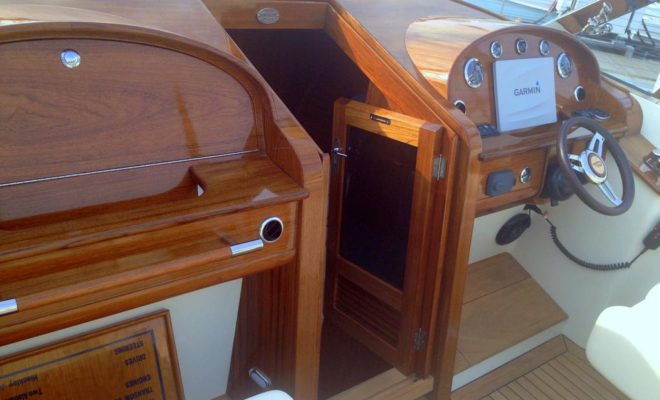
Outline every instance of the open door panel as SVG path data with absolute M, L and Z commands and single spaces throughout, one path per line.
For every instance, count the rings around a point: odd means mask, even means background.
M 340 99 L 335 104 L 328 242 L 327 317 L 374 352 L 406 374 L 428 374 L 428 334 L 436 307 L 439 284 L 438 262 L 439 252 L 444 246 L 438 246 L 444 239 L 442 232 L 448 204 L 448 187 L 444 179 L 455 152 L 455 136 L 441 126 L 354 101 Z

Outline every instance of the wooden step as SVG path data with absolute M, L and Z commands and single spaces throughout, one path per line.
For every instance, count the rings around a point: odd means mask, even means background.
M 543 331 L 566 319 L 567 315 L 509 253 L 503 253 L 472 264 L 468 268 L 468 272 L 455 366 L 455 373 L 462 371 Z
M 433 387 L 433 380 L 431 377 L 424 379 L 419 379 L 412 377 L 406 377 L 397 370 L 393 368 L 381 374 L 347 390 L 332 397 L 329 400 L 415 400 L 420 398 L 431 391 Z

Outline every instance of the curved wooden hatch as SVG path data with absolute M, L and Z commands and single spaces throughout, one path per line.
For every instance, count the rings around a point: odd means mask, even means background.
M 304 399 L 315 396 L 318 366 L 315 355 L 320 341 L 322 223 L 325 207 L 323 155 L 289 114 L 272 96 L 268 87 L 248 64 L 212 45 L 181 36 L 126 21 L 124 25 L 84 20 L 95 13 L 82 12 L 54 22 L 34 22 L 0 26 L 0 54 L 3 59 L 0 100 L 0 300 L 15 299 L 19 311 L 0 316 L 0 344 L 5 344 L 57 330 L 232 279 L 244 277 L 244 296 L 262 292 L 261 279 L 275 279 L 282 288 L 261 305 L 269 312 L 240 323 L 256 336 L 239 331 L 237 341 L 258 340 L 263 351 L 255 357 L 242 353 L 235 358 L 233 368 L 247 377 L 247 366 L 259 365 L 279 386 Z M 283 222 L 282 236 L 272 242 L 261 238 L 260 225 L 275 215 Z M 63 51 L 76 51 L 81 64 L 71 69 L 62 62 Z M 282 304 L 293 304 L 296 309 L 282 309 Z M 277 324 L 279 329 L 260 329 Z M 181 24 L 192 22 L 181 16 Z

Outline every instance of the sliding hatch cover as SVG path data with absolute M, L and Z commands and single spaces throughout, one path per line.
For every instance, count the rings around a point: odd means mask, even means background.
M 336 102 L 333 135 L 332 168 L 328 239 L 328 268 L 326 314 L 329 319 L 370 349 L 406 374 L 414 372 L 420 375 L 428 374 L 429 334 L 439 278 L 438 251 L 444 238 L 448 186 L 446 177 L 455 146 L 454 135 L 445 131 L 443 127 L 354 101 L 340 99 Z

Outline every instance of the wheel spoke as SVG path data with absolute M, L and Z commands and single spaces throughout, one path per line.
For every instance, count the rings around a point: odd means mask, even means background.
M 571 168 L 577 172 L 584 173 L 584 169 L 580 158 L 578 155 L 570 154 L 568 154 L 568 157 Z
M 610 202 L 616 206 L 619 206 L 622 202 L 622 201 L 619 196 L 615 193 L 608 180 L 598 185 L 599 188 L 603 194 Z
M 592 138 L 589 143 L 588 148 L 591 151 L 595 153 L 600 157 L 602 158 L 603 155 L 605 139 L 604 138 L 600 133 L 596 132 L 595 132 Z

